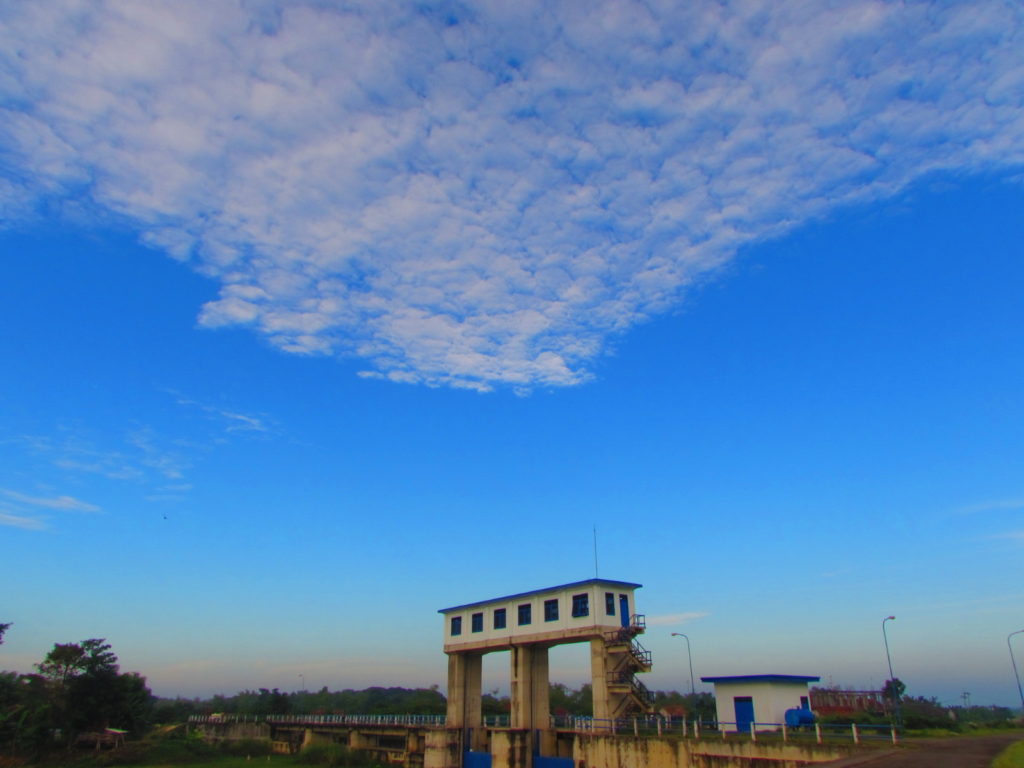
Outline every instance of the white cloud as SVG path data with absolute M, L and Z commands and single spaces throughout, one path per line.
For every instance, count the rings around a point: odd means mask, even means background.
M 180 395 L 176 395 L 177 404 L 187 407 L 196 408 L 216 420 L 222 423 L 226 432 L 268 432 L 269 428 L 264 418 L 198 402 Z
M 414 8 L 399 2 L 237 4 L 193 2 L 81 3 L 10 3 L 0 10 L 0 162 L 10 171 L 0 183 L 4 214 L 20 222 L 37 202 L 61 203 L 70 217 L 113 215 L 134 223 L 147 241 L 222 283 L 221 298 L 200 309 L 204 326 L 246 324 L 289 353 L 354 355 L 367 360 L 366 377 L 480 389 L 575 384 L 589 379 L 589 367 L 614 335 L 679 302 L 688 285 L 731 259 L 739 246 L 773 236 L 842 205 L 887 197 L 932 171 L 1011 173 L 1024 162 L 1024 36 L 1020 14 L 1001 0 L 954 4 L 847 2 L 726 5 L 708 2 L 483 3 Z
M 1024 530 L 1015 530 L 1001 533 L 990 536 L 991 539 L 1016 541 L 1024 543 Z
M 647 626 L 677 626 L 691 621 L 709 616 L 710 614 L 706 612 L 684 612 L 655 616 L 647 616 L 646 621 Z
M 1005 499 L 998 499 L 985 501 L 961 507 L 955 510 L 955 514 L 966 515 L 1019 511 L 1024 510 L 1024 498 L 1009 498 Z
M 0 525 L 28 530 L 43 530 L 48 527 L 45 522 L 37 518 L 28 517 L 10 514 L 0 511 Z
M 39 507 L 64 511 L 91 512 L 99 512 L 101 507 L 65 495 L 54 497 L 36 497 L 5 489 L 0 489 L 0 493 L 7 497 L 23 504 Z

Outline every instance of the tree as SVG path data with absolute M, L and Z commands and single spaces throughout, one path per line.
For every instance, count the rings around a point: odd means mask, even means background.
M 62 686 L 66 686 L 69 680 L 82 674 L 94 675 L 104 673 L 116 674 L 118 670 L 117 657 L 111 650 L 111 646 L 102 639 L 93 638 L 80 643 L 56 644 L 40 664 L 35 665 L 41 674 Z
M 4 636 L 7 630 L 12 626 L 12 622 L 6 623 L 0 623 L 0 645 L 2 645 Z
M 898 704 L 902 698 L 906 690 L 906 685 L 896 677 L 885 682 L 882 691 L 883 697 L 894 704 Z
M 68 733 L 88 729 L 115 727 L 137 732 L 143 729 L 152 707 L 152 697 L 144 678 L 134 673 L 120 674 L 118 659 L 104 639 L 94 638 L 77 643 L 57 644 L 36 667 L 50 690 L 50 716 L 53 724 Z

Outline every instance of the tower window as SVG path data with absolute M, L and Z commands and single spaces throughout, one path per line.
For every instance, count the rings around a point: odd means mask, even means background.
M 558 602 L 557 598 L 544 601 L 544 617 L 545 621 L 557 621 L 559 617 Z
M 585 617 L 589 615 L 589 595 L 585 593 L 583 594 L 574 595 L 572 599 L 572 617 Z

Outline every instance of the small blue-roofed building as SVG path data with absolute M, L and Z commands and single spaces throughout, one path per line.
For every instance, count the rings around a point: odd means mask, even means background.
M 793 709 L 811 710 L 809 684 L 820 680 L 820 676 L 810 676 L 771 674 L 733 676 L 701 677 L 702 682 L 714 684 L 719 728 L 724 731 L 735 732 L 750 732 L 752 724 L 758 727 L 773 728 L 786 722 L 786 710 Z

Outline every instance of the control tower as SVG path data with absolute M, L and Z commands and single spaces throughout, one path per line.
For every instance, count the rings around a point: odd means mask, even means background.
M 651 670 L 651 655 L 635 639 L 645 628 L 644 617 L 635 612 L 634 593 L 642 584 L 596 578 L 442 609 L 444 620 L 444 650 L 448 657 L 448 696 L 447 727 L 480 733 L 482 724 L 481 693 L 482 656 L 488 652 L 511 651 L 511 728 L 545 732 L 550 729 L 548 650 L 555 645 L 586 642 L 590 644 L 594 729 L 610 729 L 612 721 L 633 712 L 651 712 L 653 696 L 635 675 Z

